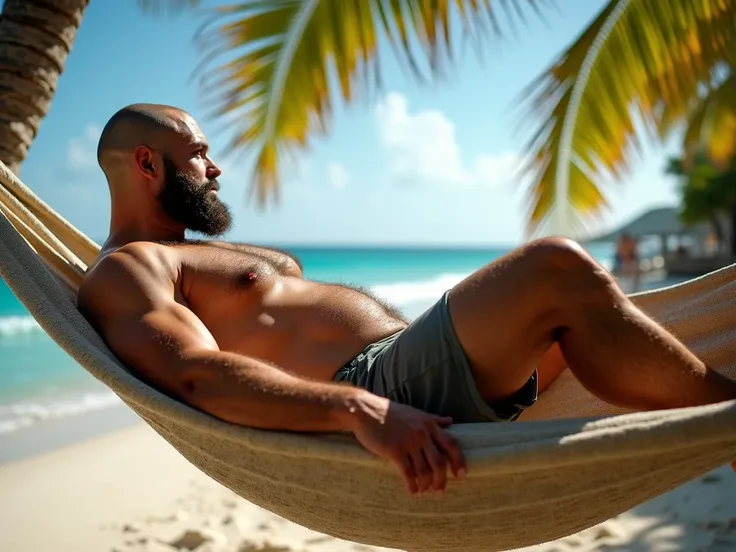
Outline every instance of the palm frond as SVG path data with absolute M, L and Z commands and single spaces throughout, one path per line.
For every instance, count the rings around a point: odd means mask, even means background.
M 454 46 L 458 40 L 492 35 L 502 8 L 510 20 L 524 14 L 521 7 L 537 7 L 546 0 L 251 0 L 218 9 L 212 21 L 200 33 L 206 52 L 202 78 L 205 92 L 217 118 L 229 118 L 236 131 L 228 150 L 255 150 L 255 164 L 252 190 L 261 206 L 278 190 L 283 157 L 309 146 L 311 135 L 328 133 L 334 104 L 339 98 L 348 104 L 381 84 L 379 41 L 384 37 L 409 74 L 418 80 L 436 77 L 453 62 Z M 214 68 L 204 68 L 225 53 L 230 58 Z M 463 32 L 454 37 L 455 17 Z
M 708 92 L 691 115 L 684 137 L 684 148 L 686 162 L 690 164 L 698 152 L 704 153 L 708 160 L 721 170 L 725 170 L 736 157 L 736 72 L 727 78 L 716 88 Z
M 714 69 L 720 65 L 733 66 L 736 55 L 735 0 L 668 0 L 610 0 L 593 22 L 547 71 L 524 90 L 526 116 L 543 121 L 526 143 L 530 161 L 523 169 L 531 178 L 528 230 L 535 234 L 541 227 L 550 228 L 548 217 L 592 219 L 608 205 L 601 190 L 627 173 L 644 136 L 637 132 L 634 121 L 639 117 L 650 138 L 663 139 L 689 114 L 710 82 Z

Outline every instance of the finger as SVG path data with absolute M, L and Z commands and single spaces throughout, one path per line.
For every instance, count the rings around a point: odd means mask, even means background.
M 435 491 L 444 491 L 446 486 L 447 476 L 447 457 L 437 449 L 434 441 L 430 438 L 426 442 L 423 448 L 424 456 L 431 470 L 433 476 L 431 489 Z
M 430 489 L 433 481 L 433 473 L 424 455 L 421 447 L 420 447 L 413 450 L 410 454 L 410 456 L 416 475 L 419 493 L 423 493 Z
M 398 467 L 404 479 L 406 487 L 408 492 L 413 495 L 417 493 L 418 489 L 416 473 L 412 462 L 409 456 L 406 453 L 398 452 L 391 456 Z
M 452 471 L 456 478 L 463 479 L 467 471 L 466 459 L 455 438 L 449 433 L 438 427 L 435 427 L 432 433 L 433 438 L 439 449 L 448 458 Z
M 453 422 L 452 417 L 446 416 L 437 416 L 436 415 L 435 420 L 437 424 L 443 427 L 447 427 L 451 425 L 452 425 Z

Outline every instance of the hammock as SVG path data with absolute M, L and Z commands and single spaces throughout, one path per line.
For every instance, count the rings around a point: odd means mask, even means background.
M 470 552 L 505 550 L 554 540 L 595 525 L 736 458 L 736 400 L 700 407 L 640 413 L 623 412 L 594 398 L 566 371 L 517 422 L 508 424 L 464 424 L 451 427 L 467 456 L 469 471 L 466 481 L 451 480 L 442 498 L 409 496 L 394 465 L 370 454 L 349 435 L 319 435 L 257 430 L 222 422 L 156 391 L 131 374 L 107 347 L 75 308 L 75 291 L 99 247 L 49 208 L 0 162 L 0 275 L 50 337 L 85 369 L 110 388 L 151 427 L 200 470 L 249 501 L 312 530 L 359 543 L 414 551 L 459 550 Z M 736 268 L 736 264 L 683 284 L 633 296 L 638 305 L 668 327 L 708 364 L 732 377 L 736 376 Z

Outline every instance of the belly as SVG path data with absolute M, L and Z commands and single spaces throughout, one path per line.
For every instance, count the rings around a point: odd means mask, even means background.
M 374 299 L 356 290 L 340 286 L 326 285 L 294 278 L 278 278 L 268 289 L 243 301 L 231 300 L 215 314 L 212 310 L 204 321 L 222 349 L 258 358 L 300 375 L 323 380 L 332 378 L 336 371 L 369 344 L 398 331 L 407 324 Z

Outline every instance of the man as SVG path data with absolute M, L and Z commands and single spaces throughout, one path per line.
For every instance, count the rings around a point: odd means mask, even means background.
M 185 241 L 185 229 L 216 237 L 231 228 L 231 213 L 218 196 L 220 170 L 210 158 L 204 135 L 192 117 L 178 108 L 156 105 L 132 105 L 116 113 L 107 124 L 99 141 L 98 158 L 109 184 L 112 204 L 110 234 L 79 292 L 79 307 L 116 354 L 145 382 L 224 421 L 258 428 L 307 432 L 351 432 L 366 449 L 395 463 L 410 493 L 444 490 L 448 466 L 456 478 L 465 475 L 465 459 L 446 427 L 453 422 L 509 422 L 534 403 L 538 393 L 567 366 L 589 391 L 611 403 L 637 409 L 653 409 L 705 404 L 736 398 L 736 383 L 709 369 L 679 342 L 634 307 L 608 274 L 576 244 L 558 238 L 529 243 L 466 278 L 411 324 L 379 300 L 352 288 L 304 280 L 300 264 L 285 252 L 218 241 Z
M 616 246 L 616 253 L 614 259 L 613 273 L 619 277 L 627 279 L 631 279 L 633 289 L 630 291 L 635 292 L 639 290 L 641 272 L 639 264 L 638 243 L 630 234 L 623 232 Z

